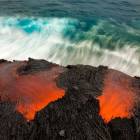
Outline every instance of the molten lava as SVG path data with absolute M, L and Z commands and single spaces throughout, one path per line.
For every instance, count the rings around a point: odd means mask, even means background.
M 34 117 L 35 113 L 43 108 L 51 102 L 63 97 L 64 95 L 64 90 L 60 89 L 56 86 L 55 79 L 61 71 L 61 68 L 57 67 L 55 67 L 51 69 L 46 71 L 40 72 L 34 74 L 22 75 L 20 76 L 16 74 L 16 72 L 17 68 L 21 65 L 23 65 L 23 63 L 15 62 L 16 63 L 1 64 L 0 67 L 0 96 L 2 101 L 9 100 L 13 102 L 16 102 L 16 109 L 23 114 L 26 119 L 28 120 L 32 120 Z
M 108 122 L 112 119 L 117 117 L 124 118 L 124 117 L 129 118 L 132 116 L 132 111 L 135 104 L 135 95 L 132 88 L 131 83 L 132 78 L 131 77 L 120 72 L 114 70 L 110 70 L 106 77 L 105 77 L 103 93 L 99 98 L 98 96 L 100 107 L 100 114 L 104 119 L 107 123 Z

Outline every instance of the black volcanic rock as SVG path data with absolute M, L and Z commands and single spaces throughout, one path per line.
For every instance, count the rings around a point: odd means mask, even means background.
M 116 119 L 111 120 L 108 125 L 110 128 L 112 139 L 113 140 L 136 140 L 135 126 L 134 121 L 133 119 L 129 119 L 125 118 L 124 119 L 118 118 L 114 118 Z
M 51 63 L 42 59 L 43 60 L 37 60 L 30 58 L 29 59 L 26 64 L 17 69 L 17 73 L 20 75 L 24 75 L 38 72 L 43 71 L 50 69 L 55 66 L 59 66 L 58 65 Z
M 5 63 L 11 63 L 11 62 L 4 59 L 0 59 L 0 64 Z
M 136 140 L 140 140 L 140 101 L 136 104 L 134 112 L 134 117 L 133 117 L 135 124 L 136 139 Z M 140 95 L 140 77 L 135 77 L 133 81 L 132 82 L 132 87 L 134 87 L 135 91 L 135 92 L 139 97 Z M 138 98 L 137 100 L 139 100 Z
M 57 101 L 52 103 L 42 110 L 42 111 L 38 112 L 35 118 L 34 122 L 35 132 L 34 130 L 34 135 L 32 135 L 32 140 L 40 140 L 44 139 L 57 140 L 86 140 L 84 139 L 91 140 L 111 140 L 110 134 L 107 126 L 99 115 L 99 108 L 98 101 L 94 99 L 91 95 L 78 93 L 75 89 L 68 89 L 67 94 L 65 97 Z
M 67 66 L 67 68 L 60 76 L 57 82 L 59 87 L 66 88 L 74 88 L 78 91 L 79 91 L 84 94 L 90 94 L 94 96 L 95 97 L 101 95 L 102 90 L 103 86 L 104 76 L 106 72 L 107 74 L 107 67 L 101 66 L 98 67 L 98 68 L 87 65 L 77 65 L 75 66 Z
M 64 97 L 53 102 L 43 108 L 43 109 L 36 113 L 34 120 L 30 121 L 26 121 L 26 119 L 20 113 L 16 111 L 14 103 L 9 102 L 0 102 L 0 140 L 140 140 L 140 111 L 138 104 L 135 109 L 135 113 L 134 117 L 130 119 L 124 118 L 125 119 L 116 118 L 111 120 L 107 125 L 99 114 L 100 109 L 98 100 L 95 98 L 102 94 L 104 83 L 105 74 L 109 72 L 107 67 L 102 66 L 96 67 L 85 65 L 79 65 L 73 66 L 71 65 L 66 67 L 61 67 L 63 69 L 62 73 L 56 79 L 56 83 L 59 88 L 63 88 L 65 91 L 65 95 Z M 19 76 L 24 76 L 45 71 L 50 70 L 54 67 L 60 67 L 56 64 L 50 63 L 44 60 L 39 60 L 29 59 L 29 61 L 24 61 L 23 63 L 16 71 Z M 135 91 L 139 96 L 140 92 L 140 78 L 137 77 L 136 76 L 132 82 L 132 86 L 137 90 Z M 0 63 L 5 63 L 8 61 L 1 60 Z
M 29 139 L 29 137 L 30 125 L 28 123 L 21 114 L 15 111 L 15 104 L 8 102 L 1 102 L 0 105 L 0 140 L 25 140 Z

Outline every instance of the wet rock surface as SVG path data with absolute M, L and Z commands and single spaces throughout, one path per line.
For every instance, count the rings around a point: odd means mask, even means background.
M 135 114 L 131 119 L 125 118 L 116 118 L 107 123 L 106 124 L 98 112 L 100 111 L 99 102 L 96 97 L 102 95 L 103 88 L 105 75 L 109 72 L 107 67 L 102 66 L 96 67 L 80 65 L 73 66 L 72 65 L 65 67 L 61 67 L 63 70 L 61 74 L 55 79 L 58 87 L 65 90 L 65 96 L 62 98 L 57 100 L 50 103 L 41 110 L 37 112 L 33 120 L 28 122 L 15 108 L 15 104 L 10 101 L 0 102 L 0 140 L 140 140 L 140 111 L 138 104 L 135 109 Z M 37 60 L 31 59 L 24 63 L 17 70 L 17 74 L 20 76 L 25 75 L 23 76 L 30 75 L 44 71 L 50 70 L 54 67 L 59 67 L 58 65 L 50 63 L 44 60 Z M 132 81 L 132 85 L 136 90 L 137 94 L 139 94 L 140 88 L 140 78 L 136 77 Z M 0 63 L 5 64 L 8 62 L 1 59 Z

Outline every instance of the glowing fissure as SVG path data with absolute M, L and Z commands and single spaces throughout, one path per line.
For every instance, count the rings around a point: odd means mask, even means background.
M 18 76 L 15 71 L 20 64 L 17 63 L 19 62 L 14 62 L 16 63 L 6 64 L 0 65 L 0 93 L 1 99 L 2 101 L 9 100 L 13 102 L 16 102 L 16 109 L 24 115 L 24 116 L 27 120 L 31 120 L 33 119 L 36 112 L 40 110 L 46 106 L 51 102 L 63 97 L 64 95 L 64 90 L 62 89 L 60 89 L 56 86 L 55 79 L 57 77 L 61 70 L 61 68 L 53 68 L 50 70 L 45 71 L 34 74 L 24 75 Z
M 104 82 L 104 87 L 102 95 L 99 97 L 98 97 L 100 105 L 100 114 L 106 122 L 108 122 L 112 119 L 117 117 L 124 118 L 130 118 L 133 114 L 133 108 L 136 102 L 136 96 L 131 87 L 131 77 L 120 72 L 114 70 L 110 70 L 110 71 L 107 75 Z

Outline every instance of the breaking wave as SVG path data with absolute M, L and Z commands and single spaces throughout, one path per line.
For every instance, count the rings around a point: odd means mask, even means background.
M 122 23 L 118 23 L 112 20 L 108 21 L 104 20 L 95 20 L 91 23 L 85 22 L 70 18 L 48 18 L 20 17 L 0 17 L 0 59 L 17 60 L 24 60 L 30 57 L 40 59 L 45 59 L 57 63 L 61 65 L 76 64 L 87 64 L 95 66 L 102 65 L 106 65 L 112 68 L 117 69 L 132 75 L 140 75 L 140 26 L 139 21 L 134 21 L 128 24 Z

